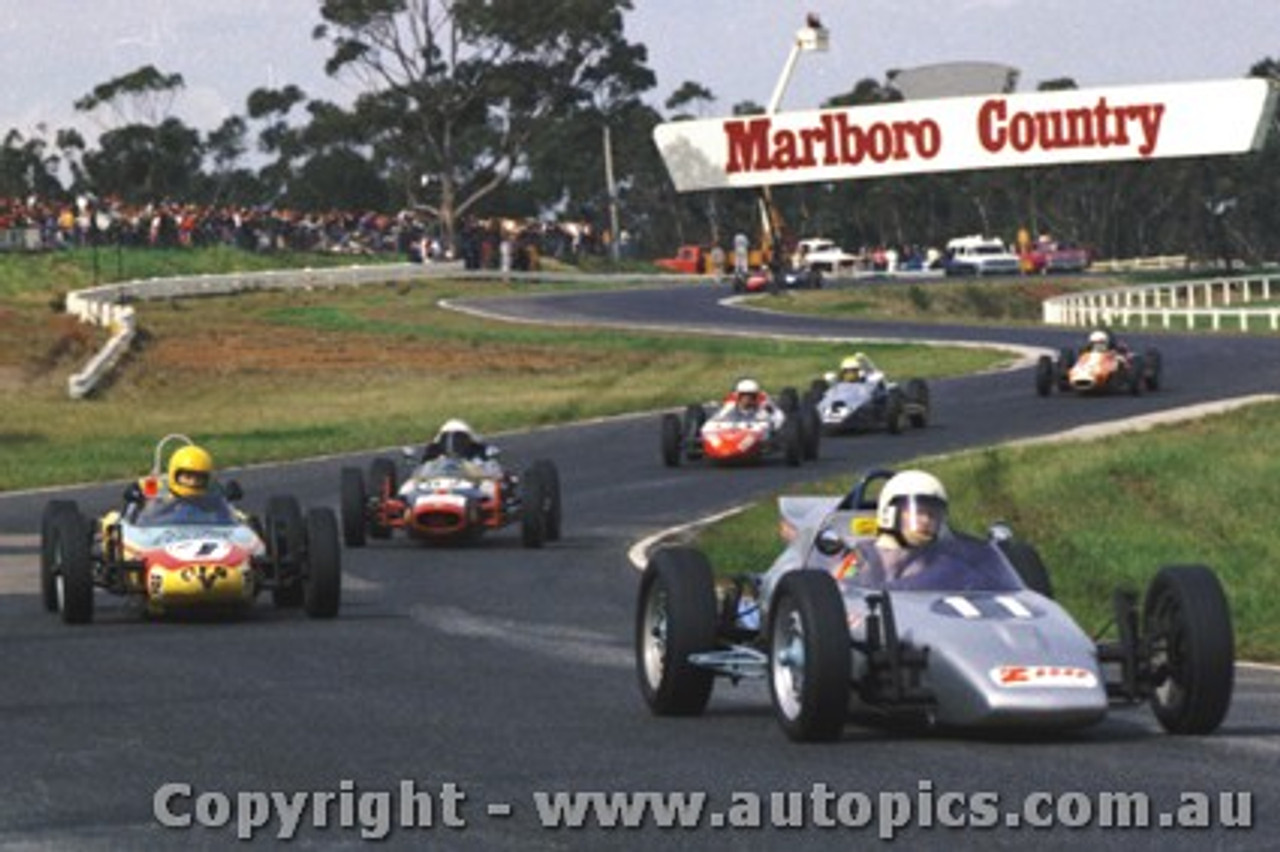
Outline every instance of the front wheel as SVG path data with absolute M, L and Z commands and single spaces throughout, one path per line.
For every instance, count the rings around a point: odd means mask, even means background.
M 50 519 L 50 542 L 51 568 L 56 606 L 65 624 L 84 624 L 92 621 L 94 612 L 94 591 L 91 546 L 91 536 L 86 519 L 72 506 L 65 506 Z
M 544 506 L 546 540 L 552 542 L 560 540 L 561 536 L 562 516 L 562 503 L 560 479 L 558 469 L 552 461 L 545 459 L 541 459 L 534 462 L 534 466 L 540 468 L 546 487 Z
M 1234 679 L 1234 640 L 1229 608 L 1220 582 L 1211 570 L 1201 565 L 1179 565 L 1162 567 L 1149 587 L 1144 601 L 1143 622 L 1149 657 L 1148 663 L 1154 680 L 1150 704 L 1159 723 L 1168 733 L 1196 735 L 1207 734 L 1217 729 L 1225 717 L 1231 701 Z
M 664 464 L 668 467 L 678 467 L 681 461 L 682 427 L 679 419 L 675 414 L 667 413 L 662 415 L 661 422 L 661 451 Z
M 713 672 L 690 662 L 693 654 L 715 650 L 717 614 L 713 575 L 709 562 L 700 551 L 685 547 L 659 548 L 648 562 L 641 580 L 635 623 L 635 647 L 637 674 L 642 695 L 652 713 L 661 716 L 696 716 L 704 711 L 713 689 Z
M 339 610 L 341 593 L 341 567 L 337 518 L 330 508 L 313 508 L 306 515 L 307 569 L 302 581 L 303 598 L 302 603 L 305 613 L 312 618 L 333 618 Z
M 834 580 L 826 571 L 802 570 L 791 571 L 783 577 L 776 590 L 770 619 L 768 679 L 775 716 L 789 738 L 796 741 L 830 741 L 839 738 L 846 720 L 852 673 L 851 648 L 844 603 Z

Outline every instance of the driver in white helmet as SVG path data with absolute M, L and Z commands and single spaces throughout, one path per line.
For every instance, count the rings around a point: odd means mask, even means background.
M 757 421 L 768 421 L 774 429 L 781 428 L 785 416 L 762 389 L 759 383 L 751 378 L 743 378 L 736 383 L 734 389 L 727 398 L 724 406 L 718 416 Z
M 442 457 L 451 457 L 466 461 L 479 463 L 488 460 L 490 456 L 489 445 L 482 441 L 465 421 L 458 419 L 449 419 L 442 425 L 433 439 L 424 449 L 423 460 L 428 461 Z
M 855 580 L 859 586 L 878 588 L 905 588 L 920 584 L 930 565 L 929 554 L 931 546 L 949 533 L 947 522 L 948 497 L 944 485 L 934 476 L 922 470 L 908 470 L 896 474 L 885 483 L 880 492 L 877 504 L 875 539 L 856 542 L 833 572 L 839 580 Z

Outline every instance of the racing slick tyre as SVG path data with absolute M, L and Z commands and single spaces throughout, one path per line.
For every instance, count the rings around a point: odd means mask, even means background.
M 1057 384 L 1060 391 L 1069 391 L 1071 388 L 1069 376 L 1069 372 L 1075 364 L 1077 357 L 1075 351 L 1069 347 L 1060 348 L 1057 366 Z
M 885 403 L 885 419 L 887 431 L 894 435 L 901 434 L 904 430 L 905 412 L 904 398 L 900 390 L 894 389 L 889 394 Z
M 785 460 L 788 466 L 795 467 L 799 466 L 804 458 L 804 445 L 800 425 L 797 417 L 788 417 L 783 424 L 780 435 Z
M 808 461 L 814 461 L 818 459 L 820 446 L 821 432 L 821 423 L 815 407 L 807 400 L 797 413 L 802 443 L 803 460 Z
M 1035 378 L 1035 386 L 1037 394 L 1042 397 L 1049 396 L 1055 382 L 1055 373 L 1053 361 L 1048 355 L 1041 355 L 1037 362 Z
M 274 585 L 271 592 L 274 605 L 278 608 L 297 607 L 303 603 L 304 591 L 301 581 L 307 541 L 302 512 L 296 499 L 290 495 L 276 495 L 269 498 L 265 514 L 266 545 L 274 576 Z
M 560 479 L 556 465 L 549 460 L 541 459 L 534 462 L 534 466 L 540 468 L 546 487 L 546 497 L 544 505 L 545 517 L 545 531 L 546 541 L 552 542 L 560 540 L 562 515 Z
M 54 590 L 55 606 L 65 624 L 84 624 L 92 621 L 94 610 L 94 592 L 90 529 L 87 521 L 74 504 L 65 504 L 53 512 L 49 520 L 49 560 Z
M 1027 588 L 1040 594 L 1047 598 L 1054 599 L 1054 594 L 1048 570 L 1035 547 L 1028 543 L 1017 539 L 1007 539 L 1000 542 L 998 546 Z
M 341 470 L 341 485 L 340 504 L 343 540 L 347 547 L 363 547 L 366 542 L 366 513 L 368 501 L 363 477 L 359 469 L 347 467 Z
M 778 398 L 778 407 L 783 411 L 790 415 L 798 409 L 800 401 L 797 390 L 793 387 L 784 387 L 780 392 Z
M 1156 391 L 1160 389 L 1162 382 L 1162 359 L 1160 351 L 1154 347 L 1150 347 L 1145 350 L 1144 357 L 1146 367 L 1144 377 L 1145 386 L 1147 391 Z
M 1228 711 L 1233 690 L 1234 640 L 1229 608 L 1219 580 L 1209 568 L 1201 565 L 1162 566 L 1148 588 L 1143 607 L 1143 634 L 1149 657 L 1147 662 L 1154 681 L 1150 702 L 1157 720 L 1168 733 L 1194 735 L 1209 734 L 1218 727 Z
M 545 471 L 535 464 L 525 471 L 522 481 L 522 544 L 528 548 L 541 548 L 547 540 L 547 506 L 549 498 L 550 484 L 547 480 Z
M 396 497 L 398 482 L 395 462 L 390 458 L 378 457 L 371 462 L 369 474 L 368 493 L 377 497 L 379 507 L 383 506 L 387 500 Z M 380 522 L 381 511 L 369 523 L 368 534 L 371 538 L 380 539 L 390 538 L 392 531 L 391 527 Z
M 682 433 L 680 420 L 675 414 L 667 413 L 661 416 L 661 448 L 664 464 L 668 467 L 678 467 L 681 461 L 682 449 Z
M 641 579 L 635 623 L 635 647 L 637 674 L 642 695 L 652 713 L 659 716 L 694 716 L 703 713 L 713 689 L 714 674 L 690 661 L 691 655 L 715 650 L 717 616 L 714 583 L 710 564 L 700 551 L 687 547 L 668 547 L 657 550 L 649 560 Z
M 1127 382 L 1127 388 L 1131 395 L 1136 396 L 1141 395 L 1144 384 L 1145 360 L 1139 355 L 1134 355 L 1130 363 L 1130 373 L 1126 376 Z
M 913 378 L 907 382 L 905 390 L 907 400 L 912 403 L 908 418 L 911 426 L 915 428 L 924 428 L 928 423 L 930 412 L 930 392 L 927 384 L 923 379 Z
M 52 530 L 55 518 L 60 514 L 67 512 L 79 513 L 75 501 L 61 500 L 52 500 L 47 503 L 42 514 L 41 525 L 41 592 L 43 607 L 49 612 L 57 612 L 59 608 L 56 578 L 53 565 L 53 541 Z
M 768 680 L 775 716 L 789 738 L 796 741 L 830 741 L 838 738 L 846 721 L 852 674 L 850 640 L 844 603 L 834 579 L 826 571 L 796 570 L 784 575 L 776 590 L 768 630 L 769 643 Z
M 306 516 L 306 570 L 301 581 L 303 610 L 310 618 L 332 618 L 338 613 L 341 595 L 341 568 L 338 523 L 333 511 L 325 506 L 310 509 Z

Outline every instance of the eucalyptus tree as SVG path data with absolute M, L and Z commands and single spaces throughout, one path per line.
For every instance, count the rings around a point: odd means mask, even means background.
M 623 12 L 631 7 L 629 0 L 560 0 L 551 4 L 521 0 L 321 0 L 322 21 L 312 35 L 332 47 L 326 72 L 354 77 L 364 88 L 355 106 L 389 172 L 398 179 L 408 201 L 438 218 L 451 242 L 459 219 L 512 178 L 527 176 L 540 136 L 551 135 L 558 123 L 600 116 L 652 85 L 653 77 L 643 66 L 645 49 L 628 43 L 623 34 Z M 559 152 L 599 163 L 599 146 Z

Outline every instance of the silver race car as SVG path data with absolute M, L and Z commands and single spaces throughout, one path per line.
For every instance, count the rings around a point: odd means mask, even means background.
M 923 428 L 931 417 L 929 389 L 924 379 L 914 378 L 902 385 L 891 381 L 861 353 L 843 361 L 839 372 L 832 372 L 812 382 L 808 396 L 809 401 L 816 407 L 822 430 L 830 434 L 884 429 L 893 434 L 900 434 L 909 426 Z
M 1035 549 L 996 524 L 983 539 L 948 530 L 928 548 L 926 569 L 910 580 L 884 581 L 856 574 L 837 580 L 852 553 L 877 533 L 875 493 L 892 472 L 868 473 L 844 498 L 782 497 L 779 503 L 787 545 L 766 574 L 739 579 L 719 594 L 707 558 L 689 546 L 655 551 L 640 583 L 635 630 L 636 663 L 642 695 L 655 715 L 698 715 L 706 708 L 716 677 L 765 679 L 776 718 L 791 740 L 814 741 L 838 739 L 851 713 L 871 721 L 901 718 L 960 728 L 1016 727 L 1047 731 L 1087 726 L 1101 720 L 1111 706 L 1149 701 L 1160 724 L 1172 734 L 1203 734 L 1216 730 L 1229 708 L 1233 683 L 1233 634 L 1225 597 L 1216 576 L 1205 566 L 1171 566 L 1160 569 L 1142 599 L 1129 590 L 1115 594 L 1115 640 L 1095 641 L 1053 600 L 1048 574 Z

